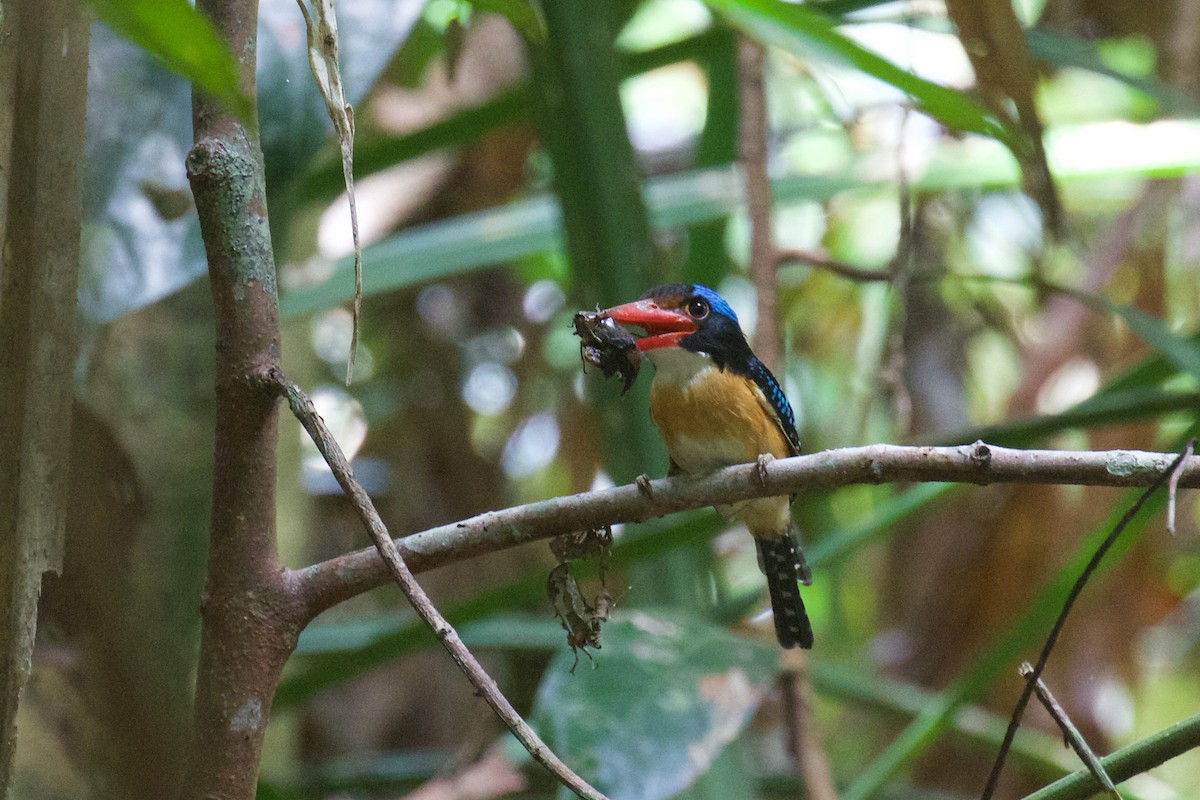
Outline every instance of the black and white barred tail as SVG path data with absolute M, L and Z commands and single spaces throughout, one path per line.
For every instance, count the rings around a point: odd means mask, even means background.
M 813 631 L 799 589 L 800 581 L 806 584 L 811 581 L 808 568 L 802 553 L 790 533 L 776 539 L 756 538 L 761 567 L 766 577 L 773 611 L 776 633 L 779 644 L 786 649 L 797 647 L 811 649 L 814 642 Z

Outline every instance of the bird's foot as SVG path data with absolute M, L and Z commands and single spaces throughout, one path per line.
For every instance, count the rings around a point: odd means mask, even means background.
M 639 475 L 635 479 L 635 483 L 640 493 L 649 499 L 653 499 L 654 495 L 653 490 L 649 476 L 644 473 Z
M 774 460 L 774 456 L 767 454 L 759 454 L 757 461 L 756 473 L 759 484 L 766 489 L 768 475 L 767 468 L 770 463 Z

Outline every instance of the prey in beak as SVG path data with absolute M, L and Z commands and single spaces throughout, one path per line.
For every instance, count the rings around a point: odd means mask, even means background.
M 600 312 L 601 316 L 611 319 L 623 326 L 641 327 L 646 335 L 637 338 L 636 346 L 639 352 L 678 345 L 680 339 L 695 332 L 697 328 L 695 320 L 682 310 L 661 307 L 654 299 L 643 299 L 614 307 Z

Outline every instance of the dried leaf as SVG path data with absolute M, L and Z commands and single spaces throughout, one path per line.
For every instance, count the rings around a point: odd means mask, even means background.
M 591 660 L 589 649 L 600 649 L 600 627 L 608 620 L 612 599 L 606 588 L 606 573 L 612 541 L 612 530 L 606 527 L 600 529 L 579 531 L 558 536 L 551 540 L 550 547 L 559 563 L 549 575 L 547 586 L 547 594 L 553 605 L 557 617 L 566 633 L 567 642 L 576 657 L 570 671 L 574 674 L 580 649 Z M 600 589 L 590 603 L 583 594 L 571 568 L 571 560 L 593 557 L 598 562 Z
M 338 137 L 350 210 L 354 253 L 355 289 L 353 299 L 353 332 L 347 363 L 346 384 L 351 384 L 358 346 L 362 295 L 362 254 L 353 181 L 354 122 L 352 107 L 346 100 L 338 64 L 338 34 L 333 0 L 314 0 L 315 20 L 304 0 L 297 1 L 306 23 L 310 68 Z

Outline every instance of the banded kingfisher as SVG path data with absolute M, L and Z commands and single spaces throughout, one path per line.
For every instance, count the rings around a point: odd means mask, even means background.
M 639 300 L 599 312 L 620 324 L 643 328 L 646 334 L 637 339 L 637 350 L 656 366 L 650 394 L 650 414 L 665 441 L 670 459 L 669 474 L 699 475 L 732 465 L 798 455 L 800 448 L 793 412 L 777 380 L 750 348 L 733 308 L 714 290 L 697 284 L 666 284 L 651 288 Z M 743 521 L 756 541 L 760 567 L 767 578 L 777 638 L 783 648 L 812 648 L 813 632 L 797 583 L 811 584 L 811 577 L 795 534 L 789 497 L 768 497 L 717 508 L 725 516 Z

